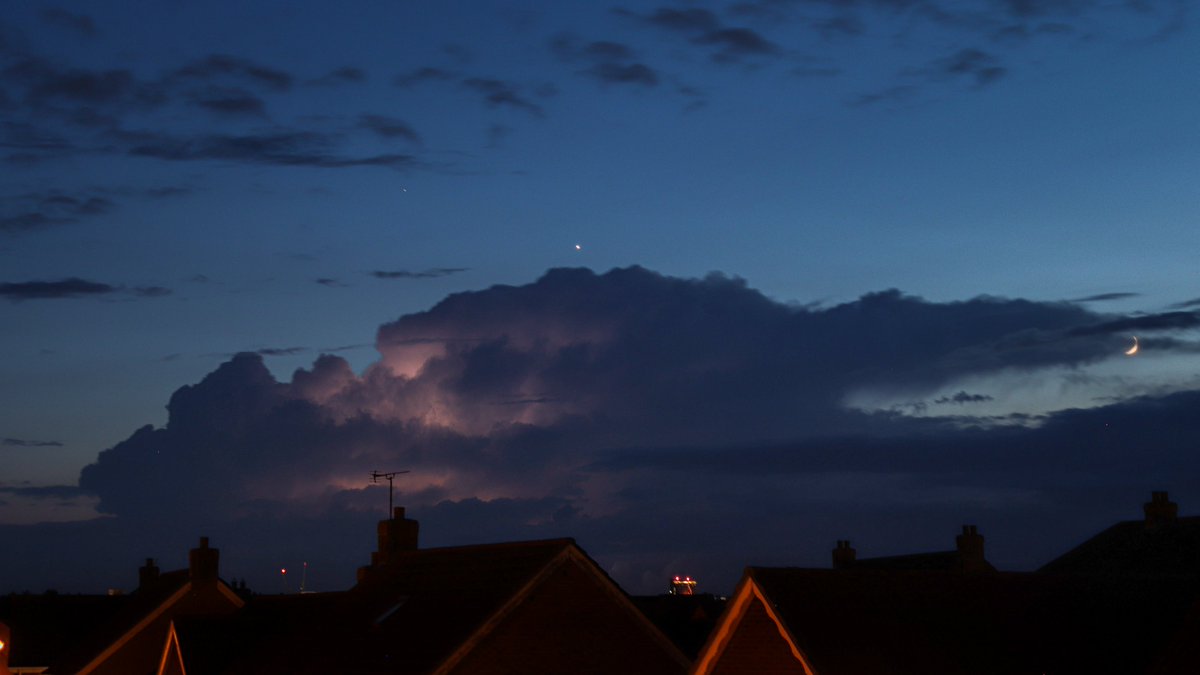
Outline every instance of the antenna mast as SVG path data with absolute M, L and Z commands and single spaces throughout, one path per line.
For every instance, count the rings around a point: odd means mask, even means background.
M 379 478 L 383 478 L 388 481 L 389 491 L 389 499 L 387 517 L 391 519 L 393 512 L 393 480 L 395 476 L 402 474 L 409 473 L 409 470 L 404 470 L 389 472 L 381 472 L 374 469 L 371 473 L 372 483 L 378 483 Z

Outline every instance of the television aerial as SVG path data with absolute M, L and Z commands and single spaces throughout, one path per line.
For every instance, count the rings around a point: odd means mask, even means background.
M 372 479 L 372 483 L 375 484 L 382 478 L 387 480 L 389 488 L 389 498 L 387 514 L 388 519 L 392 517 L 393 509 L 393 481 L 396 475 L 409 473 L 409 470 L 402 470 L 390 472 L 381 472 L 377 470 L 373 470 L 370 474 Z

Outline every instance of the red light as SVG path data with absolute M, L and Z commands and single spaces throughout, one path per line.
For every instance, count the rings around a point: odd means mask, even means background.
M 281 570 L 281 574 L 286 576 L 287 572 L 286 568 L 282 568 Z

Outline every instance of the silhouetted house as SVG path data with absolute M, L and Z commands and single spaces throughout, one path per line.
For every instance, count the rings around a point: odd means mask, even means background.
M 49 666 L 96 628 L 109 620 L 131 600 L 133 596 L 115 595 L 69 595 L 50 592 L 45 594 L 12 594 L 0 597 L 0 621 L 8 624 L 11 630 L 8 637 L 3 638 L 7 645 L 0 655 L 8 655 L 9 672 L 30 673 L 45 672 Z M 0 674 L 8 675 L 1 669 Z
M 1170 577 L 1182 580 L 1200 580 L 1200 517 L 1178 517 L 1178 505 L 1169 500 L 1167 491 L 1152 492 L 1152 500 L 1143 505 L 1143 519 L 1119 522 L 1096 535 L 1040 568 L 1040 572 L 1050 574 L 1110 577 Z
M 245 603 L 231 588 L 218 578 L 219 551 L 209 547 L 207 537 L 202 537 L 198 548 L 190 550 L 188 569 L 161 574 L 150 559 L 139 571 L 140 585 L 118 611 L 103 621 L 87 636 L 53 663 L 48 672 L 52 674 L 101 675 L 150 675 L 158 670 L 162 652 L 172 621 L 185 617 L 212 617 L 233 615 Z
M 222 620 L 178 620 L 170 629 L 161 658 L 163 675 L 358 673 L 684 673 L 689 661 L 634 606 L 620 588 L 571 539 L 565 539 L 426 549 L 417 549 L 417 526 L 398 509 L 393 518 L 379 524 L 379 550 L 372 555 L 372 565 L 360 570 L 358 585 L 346 592 L 255 598 L 242 612 Z
M 704 644 L 725 607 L 726 599 L 707 593 L 696 593 L 683 595 L 668 594 L 652 596 L 633 596 L 633 602 L 676 646 L 688 659 L 694 659 Z
M 984 557 L 984 539 L 975 525 L 964 525 L 961 534 L 956 536 L 956 546 L 955 550 L 893 556 L 858 559 L 848 540 L 839 540 L 833 551 L 833 565 L 835 569 L 921 570 L 932 571 L 953 571 L 973 573 L 997 571 Z
M 692 673 L 797 673 L 807 675 L 858 675 L 866 672 L 899 675 L 1092 675 L 1099 673 L 1162 675 L 1200 672 L 1200 610 L 1196 584 L 1184 574 L 1190 559 L 1190 538 L 1161 493 L 1147 507 L 1147 521 L 1115 526 L 1046 567 L 1060 566 L 1057 573 L 998 573 L 983 557 L 983 540 L 974 527 L 965 527 L 952 552 L 860 560 L 848 541 L 839 541 L 833 551 L 834 570 L 749 567 L 695 664 Z M 1110 554 L 1125 560 L 1117 564 L 1103 559 Z

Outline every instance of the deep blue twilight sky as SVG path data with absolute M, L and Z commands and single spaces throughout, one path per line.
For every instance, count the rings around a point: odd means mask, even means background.
M 649 3 L 373 2 L 336 9 L 320 2 L 18 2 L 0 8 L 0 534 L 7 550 L 1 590 L 128 588 L 144 556 L 178 567 L 199 533 L 223 550 L 223 572 L 275 591 L 272 569 L 309 560 L 316 589 L 344 588 L 367 557 L 386 493 L 367 487 L 369 470 L 411 469 L 396 485 L 431 545 L 572 535 L 630 592 L 657 592 L 668 574 L 686 573 L 725 593 L 745 564 L 825 565 L 834 539 L 850 538 L 864 556 L 947 548 L 961 523 L 978 523 L 1000 567 L 1031 569 L 1113 520 L 1134 517 L 1151 489 L 1169 489 L 1186 513 L 1200 512 L 1200 278 L 1200 21 L 1186 0 L 735 0 Z

